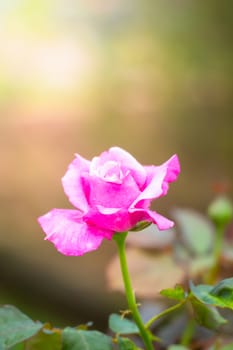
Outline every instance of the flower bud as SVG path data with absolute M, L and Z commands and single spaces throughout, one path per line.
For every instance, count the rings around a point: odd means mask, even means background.
M 233 216 L 233 206 L 231 201 L 225 196 L 220 196 L 215 199 L 210 205 L 208 209 L 208 214 L 209 216 L 213 221 L 216 225 L 220 225 L 224 226 L 226 225 L 232 220 Z

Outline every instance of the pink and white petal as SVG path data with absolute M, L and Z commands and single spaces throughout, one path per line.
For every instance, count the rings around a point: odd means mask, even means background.
M 145 199 L 148 206 L 150 205 L 150 201 L 163 195 L 163 185 L 164 179 L 166 175 L 166 169 L 165 167 L 157 168 L 155 174 L 155 167 L 152 166 L 147 168 L 148 172 L 148 177 L 147 181 L 148 181 L 145 188 L 136 199 L 132 204 L 132 207 L 138 207 L 136 208 L 144 207 L 145 205 Z
M 111 208 L 112 209 L 100 207 L 93 208 L 87 213 L 83 216 L 83 220 L 87 222 L 87 224 L 93 225 L 97 225 L 97 226 L 110 231 L 118 232 L 122 232 L 130 230 L 134 225 L 131 221 L 130 222 L 131 217 L 129 214 L 127 209 Z
M 128 231 L 135 227 L 138 223 L 142 221 L 146 221 L 151 222 L 156 224 L 160 230 L 165 230 L 172 227 L 175 223 L 154 211 L 134 208 L 126 209 L 111 209 L 99 207 L 98 208 L 92 209 L 86 214 L 83 216 L 83 220 L 92 225 L 96 225 L 104 229 L 117 232 L 121 232 Z
M 164 180 L 162 188 L 163 188 L 163 194 L 161 195 L 166 195 L 167 192 L 169 188 L 169 183 L 176 181 L 177 178 L 180 172 L 180 163 L 177 155 L 173 155 L 169 160 L 162 165 L 163 167 L 164 165 L 167 169 L 167 172 Z
M 169 187 L 169 183 L 170 183 L 176 180 L 180 172 L 180 167 L 179 160 L 177 155 L 173 155 L 168 161 L 159 166 L 145 166 L 147 173 L 147 181 L 144 189 L 136 200 L 134 201 L 133 206 L 140 207 L 140 202 L 146 200 L 152 200 L 161 196 L 166 195 Z
M 42 228 L 46 234 L 46 239 L 52 242 L 60 253 L 67 255 L 78 256 L 97 249 L 100 245 L 103 239 L 106 238 L 110 239 L 112 236 L 114 234 L 106 230 L 100 229 L 93 226 L 89 226 L 83 221 L 82 216 L 80 212 L 75 210 L 54 209 L 42 216 L 38 220 Z
M 137 209 L 133 209 L 135 208 L 129 210 L 129 211 L 131 215 L 131 222 L 135 222 L 135 226 L 138 222 L 142 221 L 146 221 L 151 222 L 157 225 L 160 230 L 166 230 L 174 226 L 174 222 L 161 215 L 154 211 L 149 210 Z
M 90 165 L 90 161 L 87 160 L 76 154 L 76 157 L 70 164 L 67 171 L 63 177 L 62 182 L 64 190 L 70 201 L 75 207 L 83 211 L 87 211 L 88 205 L 87 195 L 88 190 L 85 186 L 83 178 L 83 175 L 89 172 Z
M 103 207 L 110 208 L 128 208 L 135 199 L 140 195 L 140 191 L 133 177 L 129 173 L 124 179 L 122 184 L 107 182 L 101 179 L 93 176 L 87 177 L 86 181 L 89 185 L 89 206 L 94 207 L 99 205 Z
M 142 188 L 145 183 L 146 179 L 146 172 L 144 168 L 131 154 L 119 147 L 113 147 L 108 150 L 108 151 L 103 153 L 100 157 L 104 161 L 111 160 L 115 161 L 120 162 L 122 168 L 128 169 L 132 175 L 134 179 L 140 188 Z
M 168 168 L 166 177 L 166 181 L 170 183 L 176 180 L 180 172 L 180 164 L 178 156 L 176 154 L 172 156 L 165 164 L 167 167 Z

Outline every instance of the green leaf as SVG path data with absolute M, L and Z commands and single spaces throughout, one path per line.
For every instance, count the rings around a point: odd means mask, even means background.
M 205 285 L 201 284 L 196 286 L 190 281 L 189 285 L 192 293 L 197 299 L 203 303 L 213 305 L 215 305 L 215 301 L 213 301 L 213 299 L 209 294 L 209 293 L 213 287 L 214 286 L 209 285 Z
M 119 350 L 137 350 L 138 348 L 130 339 L 123 337 L 119 337 L 117 338 L 118 342 Z
M 180 301 L 181 301 L 186 298 L 185 292 L 182 286 L 178 285 L 176 285 L 175 288 L 171 288 L 162 290 L 160 293 L 162 295 L 168 298 L 173 299 Z
M 78 330 L 74 328 L 68 327 L 63 330 L 62 335 L 62 350 L 111 350 L 112 348 L 112 341 L 110 337 L 104 334 L 97 331 L 92 331 Z
M 190 282 L 190 289 L 193 295 L 199 300 L 203 303 L 223 308 L 226 308 L 233 309 L 233 278 L 223 280 L 213 288 L 213 286 L 207 285 L 202 285 L 194 286 L 192 282 Z
M 26 350 L 45 350 L 43 349 L 50 350 L 60 350 L 62 349 L 61 336 L 61 331 L 57 330 L 52 330 L 45 328 L 43 328 L 43 329 L 39 331 L 39 333 L 34 336 L 26 342 L 26 344 L 24 348 Z
M 207 253 L 211 248 L 213 244 L 214 230 L 213 226 L 210 221 L 200 214 L 194 211 L 187 209 L 176 209 L 173 213 L 176 221 L 180 230 L 181 238 L 185 245 L 191 253 L 198 255 L 203 255 Z
M 233 278 L 229 278 L 221 281 L 212 289 L 211 288 L 210 294 L 215 297 L 216 297 L 224 303 L 228 308 L 233 309 Z
M 190 297 L 190 301 L 193 307 L 193 310 L 195 319 L 200 325 L 213 330 L 217 330 L 221 326 L 227 322 L 227 320 L 222 317 L 219 313 L 217 309 L 212 306 L 208 306 L 204 304 L 194 297 L 192 297 L 194 296 Z
M 121 334 L 138 334 L 139 332 L 139 330 L 137 326 L 134 322 L 123 317 L 117 314 L 111 314 L 109 318 L 109 327 L 114 333 Z
M 6 305 L 0 308 L 0 338 L 2 343 L 5 348 L 9 348 L 31 337 L 37 333 L 41 329 L 43 325 L 39 322 L 34 322 L 28 317 L 16 308 L 14 306 Z

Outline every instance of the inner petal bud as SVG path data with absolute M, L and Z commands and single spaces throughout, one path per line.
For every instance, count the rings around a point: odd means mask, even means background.
M 104 163 L 104 164 L 96 166 L 96 162 L 93 162 L 93 163 L 90 170 L 90 174 L 96 176 L 100 178 L 106 182 L 114 183 L 118 184 L 122 184 L 124 178 L 126 174 L 124 174 L 119 163 L 115 161 L 108 161 Z

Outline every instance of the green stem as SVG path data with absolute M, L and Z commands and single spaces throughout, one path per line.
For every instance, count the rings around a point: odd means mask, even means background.
M 141 337 L 146 347 L 146 350 L 155 350 L 152 344 L 152 340 L 149 331 L 145 327 L 138 309 L 134 292 L 132 288 L 130 277 L 127 264 L 125 248 L 125 240 L 127 236 L 128 232 L 124 232 L 118 234 L 118 233 L 114 235 L 114 240 L 116 241 L 118 249 L 118 253 L 120 261 L 121 270 L 124 284 L 126 296 L 129 308 L 132 314 L 132 316 L 140 332 Z
M 195 329 L 196 329 L 196 321 L 194 319 L 190 319 L 187 324 L 184 330 L 182 337 L 180 341 L 180 345 L 187 346 L 189 345 L 193 337 Z
M 221 254 L 223 243 L 225 228 L 225 226 L 223 225 L 218 225 L 216 228 L 214 245 L 213 250 L 214 264 L 208 275 L 207 274 L 206 282 L 210 284 L 214 284 L 216 282 L 220 266 L 220 262 Z
M 186 300 L 182 300 L 181 302 L 165 310 L 151 318 L 145 325 L 146 328 L 149 328 L 155 321 L 164 316 L 170 313 L 171 312 L 172 312 L 180 307 L 184 304 Z
M 224 231 L 225 226 L 223 225 L 218 225 L 220 226 L 216 227 L 216 234 L 214 248 L 214 252 L 215 264 L 218 265 L 219 265 L 221 254 L 222 247 L 223 243 L 224 233 L 225 229 Z

